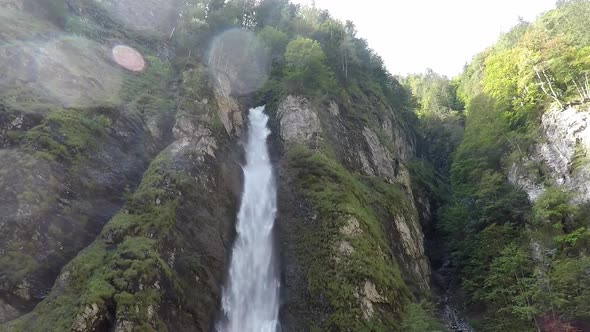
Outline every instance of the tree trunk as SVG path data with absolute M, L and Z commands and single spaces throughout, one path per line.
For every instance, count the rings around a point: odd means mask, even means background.
M 551 83 L 551 81 L 550 79 L 545 72 L 545 70 L 542 70 L 542 72 L 546 79 L 552 94 L 553 94 L 554 98 L 558 101 L 559 105 L 563 108 L 562 104 L 561 103 L 558 99 L 558 97 Z
M 585 93 L 580 88 L 575 80 L 576 79 L 572 79 L 572 83 L 573 82 L 578 93 L 581 99 L 581 101 L 584 101 L 585 99 Z
M 589 74 L 585 73 L 585 80 L 586 94 L 586 98 L 589 99 L 590 99 L 590 84 L 589 80 L 588 75 Z
M 345 52 L 345 77 L 346 81 L 348 77 L 348 58 Z
M 559 99 L 557 97 L 550 83 L 548 82 L 549 85 L 551 89 L 552 93 L 549 93 L 545 87 L 545 83 L 540 75 L 538 70 L 535 68 L 533 68 L 539 80 L 542 91 L 548 96 L 558 103 L 561 108 L 563 108 L 563 106 Z M 543 71 L 544 76 L 548 79 L 548 78 Z

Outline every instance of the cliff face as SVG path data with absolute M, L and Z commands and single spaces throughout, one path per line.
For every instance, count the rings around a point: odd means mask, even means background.
M 192 108 L 178 110 L 172 132 L 175 140 L 152 161 L 137 189 L 128 197 L 125 205 L 104 227 L 95 241 L 63 268 L 50 293 L 32 312 L 5 326 L 10 330 L 43 331 L 50 329 L 82 331 L 108 330 L 127 331 L 142 329 L 185 331 L 207 331 L 211 326 L 217 309 L 228 250 L 231 245 L 235 215 L 240 189 L 239 155 L 234 147 L 234 137 L 225 131 L 218 118 L 219 106 L 233 101 L 204 99 L 191 102 Z
M 543 115 L 540 130 L 541 138 L 537 144 L 533 146 L 530 153 L 519 162 L 513 164 L 509 171 L 509 178 L 512 183 L 526 191 L 531 200 L 535 200 L 544 190 L 545 185 L 557 186 L 574 194 L 573 200 L 577 203 L 590 201 L 590 188 L 588 184 L 590 180 L 590 161 L 588 154 L 590 147 L 590 116 L 588 103 L 579 105 L 570 106 L 565 109 L 553 109 Z
M 0 83 L 0 212 L 0 252 L 0 321 L 4 322 L 30 310 L 48 294 L 61 268 L 96 237 L 104 225 L 122 206 L 124 193 L 135 189 L 152 158 L 169 143 L 175 104 L 166 100 L 172 96 L 167 87 L 146 77 L 168 80 L 166 71 L 155 66 L 163 62 L 157 58 L 147 58 L 150 68 L 140 77 L 125 72 L 110 60 L 110 48 L 93 40 L 63 33 L 51 20 L 46 4 L 28 1 L 3 3 L 0 7 L 0 32 L 8 44 L 0 47 L 0 66 L 6 70 Z M 152 96 L 151 105 L 141 110 L 137 108 L 148 95 Z M 161 44 L 157 48 L 171 52 L 169 45 Z M 155 44 L 146 43 L 146 50 Z M 149 112 L 156 107 L 159 112 Z
M 391 112 L 380 121 L 362 124 L 349 117 L 352 111 L 333 102 L 313 106 L 305 97 L 288 96 L 279 104 L 275 113 L 281 153 L 278 162 L 280 183 L 278 224 L 283 260 L 285 303 L 281 312 L 287 330 L 298 331 L 313 327 L 325 329 L 329 326 L 357 329 L 372 325 L 392 330 L 395 325 L 391 320 L 399 317 L 412 294 L 423 295 L 429 290 L 430 271 L 423 244 L 423 235 L 413 197 L 407 164 L 414 155 L 414 138 L 410 130 Z
M 66 1 L 67 21 L 47 3 L 14 0 L 0 4 L 0 37 L 11 41 L 10 47 L 0 46 L 0 67 L 7 70 L 0 83 L 0 329 L 10 331 L 130 331 L 135 330 L 210 331 L 219 310 L 220 294 L 234 233 L 234 224 L 241 192 L 241 142 L 244 132 L 244 106 L 231 94 L 244 90 L 244 82 L 234 82 L 232 73 L 219 73 L 189 56 L 185 64 L 175 66 L 175 48 L 169 41 L 172 27 L 169 15 L 180 2 L 170 1 L 161 9 L 163 20 L 150 24 L 150 12 L 132 12 L 132 1 Z M 281 315 L 285 330 L 397 330 L 410 302 L 429 297 L 430 267 L 424 253 L 422 223 L 429 220 L 429 198 L 414 190 L 409 166 L 416 153 L 416 139 L 407 119 L 373 95 L 374 107 L 365 111 L 351 102 L 320 101 L 292 94 L 267 107 L 273 126 L 271 144 L 279 182 L 279 210 L 277 229 L 283 274 Z M 147 66 L 142 72 L 128 72 L 113 62 L 111 47 L 121 44 L 132 46 L 142 54 Z M 59 28 L 66 23 L 70 34 Z M 42 42 L 40 52 L 33 42 Z

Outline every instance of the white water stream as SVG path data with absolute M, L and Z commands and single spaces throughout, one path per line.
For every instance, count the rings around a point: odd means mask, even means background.
M 246 147 L 246 164 L 243 168 L 244 176 L 244 189 L 236 227 L 237 235 L 233 248 L 227 284 L 223 291 L 222 302 L 224 318 L 217 326 L 219 332 L 276 332 L 278 328 L 279 284 L 276 270 L 273 263 L 273 238 L 272 233 L 276 211 L 276 189 L 266 139 L 270 132 L 267 126 L 268 117 L 263 113 L 264 105 L 250 110 L 248 140 Z

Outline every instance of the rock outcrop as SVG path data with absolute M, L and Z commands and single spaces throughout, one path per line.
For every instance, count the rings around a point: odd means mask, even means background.
M 294 144 L 317 145 L 320 139 L 321 129 L 319 117 L 312 108 L 308 100 L 303 97 L 291 96 L 287 96 L 285 100 L 278 107 L 277 113 L 280 123 L 280 136 L 286 144 Z
M 93 138 L 97 144 L 96 148 L 89 148 L 74 154 L 64 154 L 49 149 L 46 144 L 48 137 L 54 145 L 62 140 L 64 149 L 69 149 L 68 138 L 62 135 L 72 132 L 59 126 L 67 125 L 51 115 L 40 124 L 23 133 L 26 141 L 13 149 L 0 150 L 0 172 L 2 176 L 0 188 L 0 226 L 2 230 L 0 238 L 1 259 L 0 285 L 2 301 L 21 312 L 26 312 L 47 295 L 60 269 L 96 236 L 106 222 L 121 206 L 125 189 L 135 187 L 148 163 L 161 145 L 152 140 L 142 119 L 133 115 L 121 113 L 111 118 L 111 127 L 105 130 L 105 134 Z M 89 130 L 88 135 L 94 135 L 93 130 L 82 126 L 80 130 Z M 79 112 L 71 109 L 72 114 Z
M 125 193 L 135 189 L 151 159 L 170 143 L 175 104 L 161 101 L 171 96 L 166 75 L 153 65 L 162 61 L 148 52 L 155 48 L 171 50 L 169 46 L 153 47 L 157 42 L 144 40 L 146 56 L 152 56 L 151 65 L 144 73 L 131 74 L 116 65 L 110 58 L 111 45 L 89 37 L 67 33 L 59 28 L 58 17 L 52 16 L 55 3 L 22 0 L 0 4 L 0 34 L 5 44 L 0 47 L 0 66 L 5 70 L 0 81 L 0 230 L 0 323 L 15 318 L 31 309 L 48 294 L 61 269 L 99 234 L 103 226 L 123 206 Z M 91 4 L 71 1 L 72 8 L 84 12 Z M 90 16 L 84 17 L 87 28 L 92 29 L 100 25 Z M 164 81 L 153 85 L 148 75 Z M 120 37 L 119 42 L 138 43 Z M 144 105 L 147 95 L 152 104 Z M 73 14 L 72 20 L 81 19 Z M 106 33 L 99 36 L 109 38 Z
M 277 136 L 281 138 L 283 155 L 279 161 L 279 211 L 278 224 L 282 247 L 284 282 L 286 302 L 280 311 L 288 331 L 296 331 L 314 326 L 323 326 L 336 309 L 339 315 L 346 315 L 332 306 L 340 295 L 334 290 L 316 288 L 326 278 L 343 278 L 339 283 L 346 285 L 350 282 L 359 316 L 350 318 L 356 325 L 363 321 L 378 321 L 388 326 L 383 320 L 384 315 L 395 316 L 396 309 L 403 306 L 407 287 L 417 294 L 428 293 L 430 282 L 430 267 L 424 251 L 424 237 L 412 192 L 410 175 L 406 164 L 415 155 L 413 134 L 397 119 L 395 113 L 384 111 L 386 122 L 381 125 L 374 123 L 360 125 L 346 114 L 352 112 L 334 102 L 315 106 L 305 98 L 298 96 L 287 96 L 276 108 Z M 340 272 L 354 275 L 358 265 L 368 264 L 367 269 L 389 269 L 393 276 L 398 267 L 408 284 L 395 286 L 369 277 L 359 282 L 346 280 L 350 276 L 339 276 Z M 357 181 L 369 182 L 367 189 L 373 203 L 364 202 L 363 194 L 356 192 Z M 365 262 L 358 256 L 373 255 L 372 263 Z M 321 239 L 327 243 L 326 247 L 308 242 Z M 340 189 L 356 198 L 339 197 Z M 306 242 L 309 246 L 320 246 L 314 251 L 304 247 Z M 324 267 L 316 271 L 310 264 L 319 264 Z M 334 195 L 340 198 L 331 198 L 322 195 Z M 360 180 L 346 180 L 349 176 Z
M 509 178 L 512 183 L 526 191 L 531 200 L 535 200 L 544 190 L 544 183 L 561 187 L 565 190 L 574 193 L 574 202 L 585 202 L 590 200 L 590 154 L 590 113 L 588 104 L 570 106 L 565 109 L 552 109 L 543 115 L 540 129 L 541 139 L 520 162 L 513 164 L 509 170 Z
M 217 311 L 226 263 L 227 251 L 230 247 L 240 188 L 239 154 L 227 132 L 214 129 L 218 121 L 217 101 L 207 103 L 200 100 L 178 113 L 173 130 L 174 141 L 153 160 L 136 191 L 128 196 L 125 206 L 104 227 L 95 241 L 64 268 L 48 296 L 29 314 L 5 325 L 10 330 L 43 331 L 49 329 L 80 331 L 108 330 L 125 331 L 144 329 L 182 331 L 208 331 L 212 326 Z

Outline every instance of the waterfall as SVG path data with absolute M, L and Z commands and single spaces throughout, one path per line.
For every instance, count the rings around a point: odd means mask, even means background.
M 245 150 L 246 154 L 246 164 L 243 168 L 244 176 L 244 189 L 236 227 L 237 235 L 233 248 L 227 284 L 223 290 L 222 303 L 224 319 L 218 324 L 218 332 L 276 332 L 278 327 L 279 283 L 276 270 L 273 264 L 273 237 L 272 233 L 276 211 L 276 189 L 266 141 L 270 132 L 267 126 L 268 117 L 263 113 L 264 105 L 250 110 L 248 139 Z

